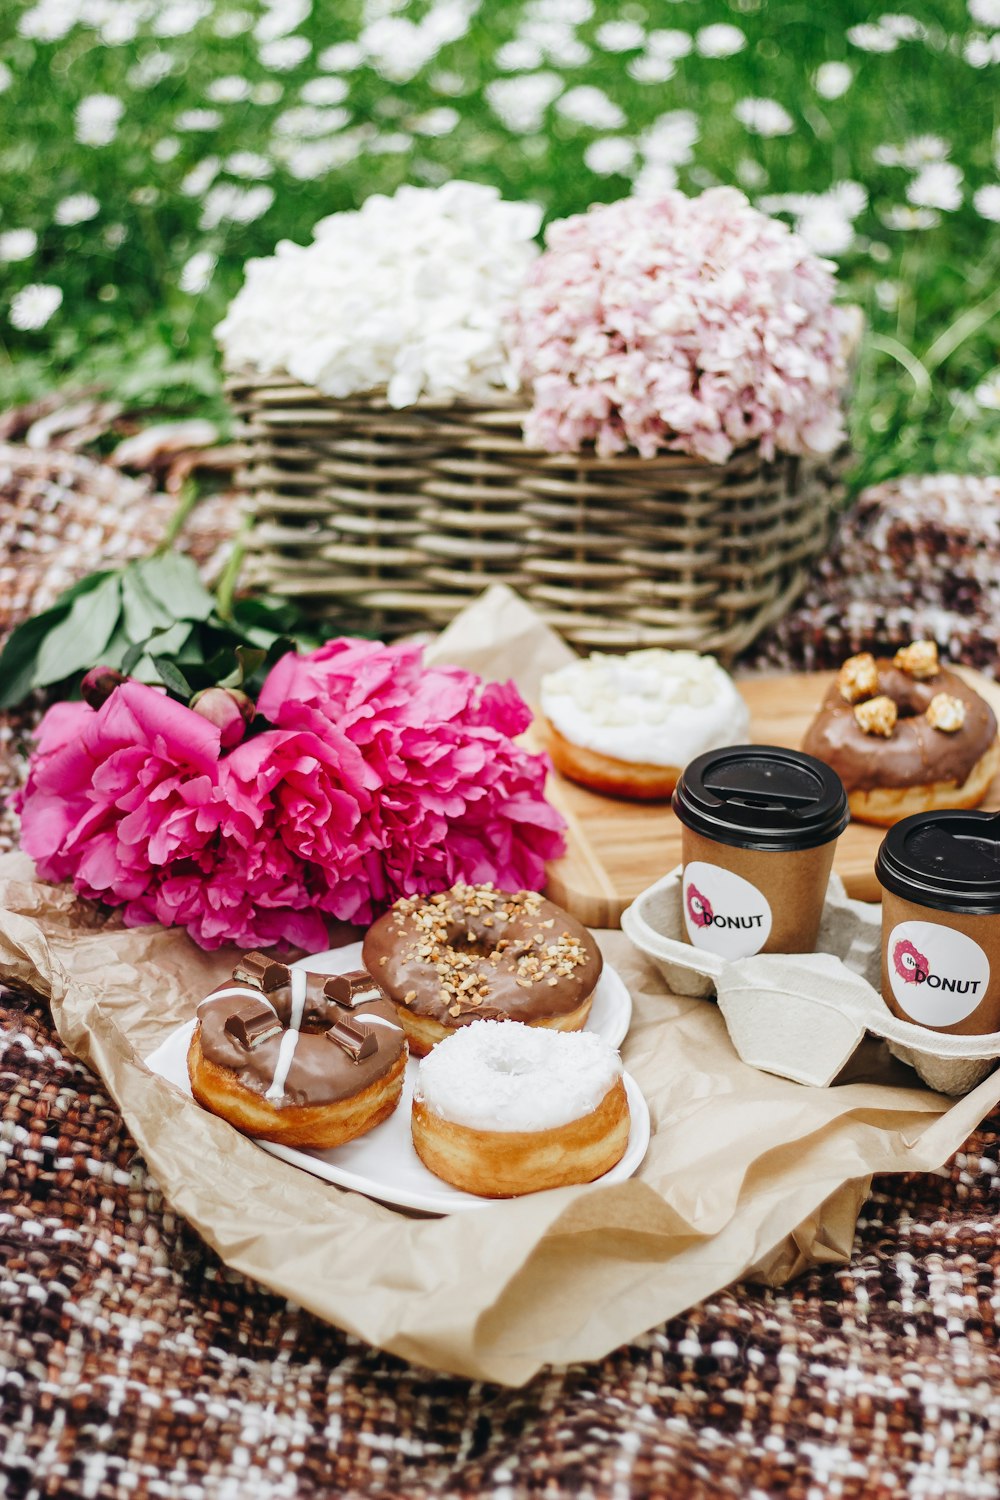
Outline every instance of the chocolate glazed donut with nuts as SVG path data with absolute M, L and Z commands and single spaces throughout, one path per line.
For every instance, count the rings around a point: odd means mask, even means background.
M 424 1057 L 437 1042 L 475 1019 L 513 1020 L 563 1031 L 578 1031 L 585 1025 L 604 960 L 590 933 L 567 913 L 535 892 L 503 893 L 490 884 L 476 886 L 461 885 L 427 898 L 404 898 L 372 926 L 363 943 L 363 962 L 395 1004 L 413 1054 Z
M 331 978 L 285 967 L 256 952 L 245 955 L 227 980 L 201 1002 L 188 1054 L 188 1071 L 194 1096 L 203 1106 L 251 1136 L 301 1148 L 330 1149 L 364 1134 L 389 1116 L 399 1103 L 407 1056 L 406 1038 L 390 1002 L 368 973 L 361 971 Z
M 852 816 L 861 821 L 887 827 L 912 814 L 944 808 L 971 808 L 981 803 L 1000 764 L 996 719 L 990 706 L 958 674 L 940 665 L 934 641 L 919 641 L 900 649 L 890 661 L 864 653 L 846 660 L 804 739 L 802 749 L 829 764 L 840 776 L 848 793 Z

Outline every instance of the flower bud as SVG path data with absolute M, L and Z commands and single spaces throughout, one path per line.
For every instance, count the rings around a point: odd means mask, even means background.
M 229 749 L 241 742 L 247 728 L 255 716 L 255 707 L 251 699 L 242 691 L 219 687 L 211 687 L 200 692 L 191 699 L 190 707 L 220 729 L 222 749 Z
M 117 686 L 128 680 L 124 674 L 108 666 L 97 666 L 89 671 L 81 681 L 81 697 L 93 709 L 99 709 L 111 695 Z

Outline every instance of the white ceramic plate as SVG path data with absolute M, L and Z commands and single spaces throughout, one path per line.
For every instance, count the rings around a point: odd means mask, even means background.
M 337 1185 L 349 1188 L 388 1204 L 434 1214 L 443 1214 L 492 1205 L 496 1202 L 454 1188 L 432 1175 L 419 1159 L 412 1145 L 409 1122 L 418 1061 L 409 1059 L 399 1105 L 391 1117 L 361 1138 L 329 1151 L 307 1151 L 262 1141 L 257 1144 L 273 1155 Z M 631 999 L 622 979 L 606 965 L 595 994 L 588 1027 L 617 1049 L 627 1032 L 631 1015 Z M 631 1114 L 631 1131 L 625 1156 L 598 1181 L 609 1184 L 625 1180 L 635 1172 L 646 1153 L 650 1132 L 649 1110 L 635 1081 L 625 1072 L 624 1081 Z M 178 1027 L 145 1061 L 150 1070 L 190 1094 L 186 1057 L 195 1020 Z M 355 944 L 309 957 L 298 965 L 318 973 L 344 972 L 360 967 L 361 944 Z

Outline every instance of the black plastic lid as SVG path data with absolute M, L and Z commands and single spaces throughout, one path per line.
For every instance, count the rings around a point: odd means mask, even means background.
M 847 794 L 837 773 L 818 759 L 795 750 L 765 745 L 742 745 L 709 751 L 690 762 L 680 777 L 671 803 L 679 820 L 698 834 L 723 844 L 764 851 L 796 851 L 816 847 L 840 836 L 850 819 Z
M 893 826 L 885 836 L 876 858 L 875 873 L 883 888 L 918 905 L 961 914 L 1000 914 L 1000 814 L 978 811 L 947 810 L 911 815 Z

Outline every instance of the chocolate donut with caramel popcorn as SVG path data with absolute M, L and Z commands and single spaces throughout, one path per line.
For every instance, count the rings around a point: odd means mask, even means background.
M 846 660 L 804 739 L 802 749 L 827 763 L 839 774 L 847 790 L 853 818 L 886 827 L 911 814 L 945 808 L 971 808 L 981 803 L 1000 765 L 996 719 L 990 706 L 956 673 L 940 665 L 935 642 L 922 639 L 900 649 L 891 660 L 862 653 Z
M 597 943 L 578 921 L 536 892 L 502 892 L 491 884 L 457 886 L 432 896 L 401 899 L 370 928 L 363 945 L 363 963 L 394 1002 L 413 1054 L 424 1057 L 443 1038 L 476 1019 L 512 1020 L 563 1031 L 581 1030 L 586 1022 L 603 962 Z
M 256 952 L 244 956 L 231 977 L 200 1002 L 188 1054 L 188 1072 L 195 1099 L 250 1136 L 301 1148 L 330 1149 L 365 1133 L 390 1115 L 399 1103 L 407 1057 L 406 1038 L 391 1003 L 369 974 L 362 971 L 331 977 L 288 968 Z

